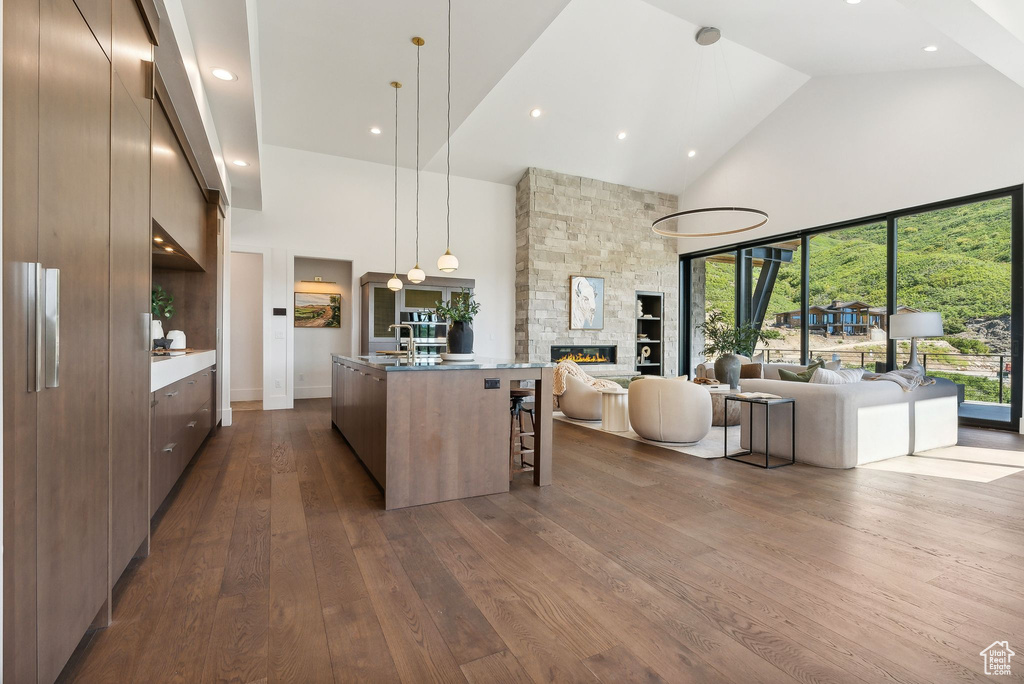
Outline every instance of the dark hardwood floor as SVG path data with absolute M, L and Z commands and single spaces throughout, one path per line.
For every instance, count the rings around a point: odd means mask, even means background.
M 998 639 L 1024 654 L 1024 472 L 985 484 L 859 469 L 840 472 L 798 465 L 768 472 L 721 460 L 702 460 L 562 423 L 555 424 L 554 485 L 535 489 L 524 474 L 511 493 L 391 512 L 382 511 L 382 496 L 331 425 L 327 400 L 309 400 L 293 411 L 238 411 L 234 426 L 217 431 L 185 476 L 154 527 L 151 557 L 134 561 L 115 591 L 112 626 L 88 635 L 62 675 L 65 681 L 104 682 L 222 681 L 513 682 L 914 682 L 985 681 L 979 651 Z M 1024 449 L 1020 436 L 968 431 L 963 441 L 1005 449 Z M 1024 655 L 1013 666 L 1017 680 L 1024 676 Z

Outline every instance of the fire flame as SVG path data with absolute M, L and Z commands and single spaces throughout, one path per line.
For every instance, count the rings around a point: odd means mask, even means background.
M 610 362 L 608 358 L 600 354 L 594 355 L 577 352 L 564 354 L 556 362 L 567 361 L 572 361 L 578 363 L 605 363 Z

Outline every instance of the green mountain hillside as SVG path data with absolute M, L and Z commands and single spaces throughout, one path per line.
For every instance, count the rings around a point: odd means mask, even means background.
M 1003 317 L 1010 312 L 1011 206 L 1009 197 L 908 217 L 898 222 L 897 297 L 899 304 L 942 313 L 946 332 L 953 335 L 966 331 L 969 319 Z M 810 242 L 810 304 L 826 305 L 835 300 L 862 300 L 878 307 L 886 304 L 886 230 L 884 224 L 871 224 L 813 236 Z M 732 264 L 708 262 L 706 292 L 708 308 L 718 308 L 731 320 L 733 314 L 734 276 Z M 793 262 L 782 267 L 769 307 L 769 321 L 776 313 L 799 308 L 800 286 L 800 253 L 795 253 Z

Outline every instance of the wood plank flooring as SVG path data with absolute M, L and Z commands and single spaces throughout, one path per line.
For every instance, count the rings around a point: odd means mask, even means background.
M 217 430 L 185 475 L 156 521 L 150 557 L 134 561 L 115 591 L 112 626 L 86 636 L 61 677 L 70 682 L 546 682 L 984 682 L 980 650 L 999 639 L 1024 652 L 1024 473 L 983 484 L 866 470 L 834 471 L 798 465 L 768 472 L 721 460 L 703 460 L 562 423 L 554 427 L 554 485 L 536 489 L 523 474 L 510 493 L 385 513 L 381 494 L 330 422 L 327 400 L 306 400 L 293 411 L 238 411 L 234 426 Z M 1020 436 L 965 430 L 962 442 L 1002 449 L 1024 449 Z M 1014 678 L 1024 680 L 1024 656 L 1019 656 Z

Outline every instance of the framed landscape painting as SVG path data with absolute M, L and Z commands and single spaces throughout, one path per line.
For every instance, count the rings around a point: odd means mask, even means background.
M 294 326 L 312 328 L 340 328 L 340 302 L 341 298 L 339 294 L 321 293 L 309 293 L 295 292 L 294 311 Z
M 604 297 L 604 278 L 588 276 L 570 276 L 570 329 L 597 330 L 603 329 Z

